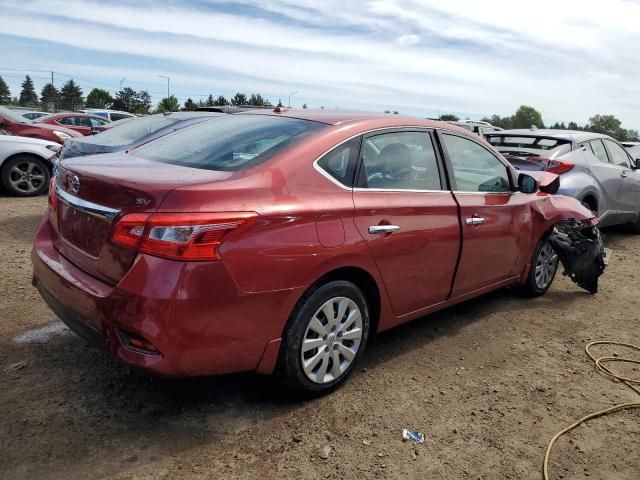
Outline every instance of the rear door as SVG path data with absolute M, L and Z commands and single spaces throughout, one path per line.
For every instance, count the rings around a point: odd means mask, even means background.
M 640 202 L 640 173 L 631 168 L 631 158 L 625 149 L 613 140 L 605 139 L 604 142 L 612 165 L 618 167 L 617 171 L 620 179 L 620 187 L 618 195 L 618 201 L 620 205 L 620 210 L 617 221 L 622 222 L 630 222 L 636 220 L 636 212 L 638 211 Z
M 527 196 L 514 190 L 510 173 L 506 164 L 482 144 L 460 134 L 440 131 L 438 135 L 446 158 L 454 195 L 460 207 L 462 234 L 462 245 L 461 256 L 451 297 L 464 295 L 518 275 L 517 265 L 522 256 L 531 254 L 531 215 Z
M 609 224 L 618 222 L 617 216 L 620 211 L 625 209 L 619 199 L 619 195 L 621 190 L 623 167 L 612 163 L 606 148 L 601 138 L 589 141 L 591 152 L 588 148 L 584 150 L 590 170 L 598 183 L 599 184 L 602 197 L 598 209 L 599 216 Z
M 432 133 L 424 130 L 393 130 L 366 135 L 363 140 L 356 186 L 353 195 L 355 210 L 354 222 L 374 257 L 389 296 L 394 313 L 400 316 L 446 300 L 450 292 L 460 247 L 460 229 L 456 202 L 447 187 L 441 160 L 436 153 Z

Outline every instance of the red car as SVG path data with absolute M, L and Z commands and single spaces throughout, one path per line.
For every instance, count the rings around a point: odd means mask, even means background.
M 36 234 L 33 252 L 34 284 L 55 313 L 77 333 L 105 348 L 124 363 L 162 375 L 185 376 L 247 371 L 270 373 L 277 369 L 290 387 L 311 394 L 326 393 L 349 376 L 371 335 L 498 288 L 517 285 L 536 295 L 549 289 L 559 262 L 548 240 L 553 225 L 573 217 L 595 232 L 595 216 L 575 199 L 541 193 L 534 177 L 516 172 L 490 145 L 467 131 L 445 123 L 405 117 L 337 111 L 276 111 L 250 112 L 215 118 L 168 135 L 125 154 L 121 153 L 61 160 L 50 194 L 49 207 Z M 546 173 L 545 185 L 558 177 Z
M 38 118 L 35 122 L 45 124 L 62 126 L 80 133 L 85 136 L 88 136 L 101 131 L 102 127 L 110 122 L 103 117 L 95 115 L 80 113 L 68 112 L 52 114 Z
M 81 134 L 63 126 L 52 125 L 36 123 L 5 107 L 0 107 L 0 132 L 4 130 L 12 135 L 21 136 L 46 140 L 63 144 L 67 138 L 83 136 Z

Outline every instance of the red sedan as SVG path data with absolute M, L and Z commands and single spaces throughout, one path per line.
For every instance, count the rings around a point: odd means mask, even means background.
M 60 144 L 64 144 L 65 140 L 71 137 L 79 137 L 81 134 L 63 126 L 36 123 L 5 107 L 0 107 L 0 135 L 4 131 L 11 135 L 33 138 L 55 142 Z
M 65 127 L 80 133 L 85 136 L 89 136 L 100 131 L 102 127 L 110 122 L 102 117 L 95 115 L 81 113 L 67 112 L 62 113 L 57 113 L 44 116 L 37 119 L 36 122 L 52 125 L 57 125 Z
M 498 288 L 518 285 L 535 296 L 547 292 L 559 262 L 548 240 L 552 226 L 569 218 L 583 220 L 588 227 L 596 223 L 593 214 L 574 199 L 541 193 L 533 177 L 517 173 L 491 146 L 467 131 L 445 123 L 405 117 L 337 111 L 289 111 L 279 109 L 214 118 L 125 153 L 62 160 L 50 194 L 49 208 L 38 230 L 33 248 L 34 284 L 50 306 L 75 332 L 105 348 L 124 363 L 170 377 L 247 371 L 270 373 L 277 369 L 290 387 L 313 395 L 328 392 L 340 384 L 351 373 L 371 335 Z

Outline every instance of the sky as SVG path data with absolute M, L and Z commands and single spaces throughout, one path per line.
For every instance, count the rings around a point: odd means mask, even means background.
M 32 75 L 38 92 L 50 78 L 52 70 L 57 87 L 73 76 L 87 94 L 94 86 L 116 92 L 120 85 L 149 90 L 155 103 L 166 95 L 167 81 L 158 75 L 170 76 L 171 92 L 182 102 L 190 97 L 197 101 L 209 94 L 231 96 L 237 91 L 261 94 L 274 102 L 288 103 L 290 92 L 292 107 L 355 108 L 374 111 L 397 110 L 401 113 L 431 118 L 447 112 L 474 119 L 493 114 L 510 115 L 523 103 L 539 109 L 546 123 L 558 121 L 585 123 L 593 114 L 612 114 L 621 119 L 626 128 L 640 129 L 640 0 L 539 0 L 533 1 L 509 0 L 242 0 L 237 2 L 209 0 L 158 1 L 28 0 L 0 0 L 0 73 L 16 96 L 26 72 Z

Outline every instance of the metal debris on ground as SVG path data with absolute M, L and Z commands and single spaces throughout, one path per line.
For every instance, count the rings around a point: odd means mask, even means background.
M 424 443 L 425 437 L 423 433 L 416 431 L 411 430 L 408 428 L 404 428 L 402 432 L 403 441 L 410 440 L 411 440 L 417 443 Z

